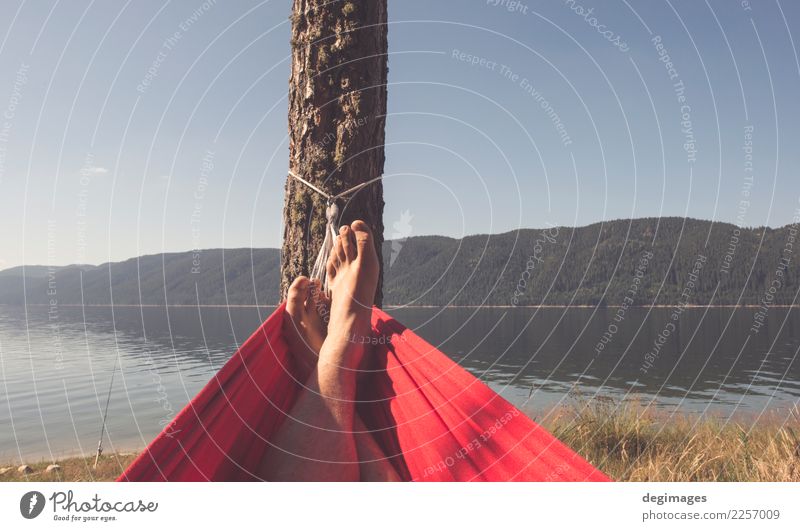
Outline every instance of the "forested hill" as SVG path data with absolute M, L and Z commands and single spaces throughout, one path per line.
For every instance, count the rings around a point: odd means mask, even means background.
M 797 249 L 797 225 L 780 228 L 738 229 L 732 225 L 680 218 L 617 220 L 578 228 L 526 229 L 498 235 L 474 235 L 459 240 L 436 236 L 423 236 L 385 242 L 385 304 L 448 305 L 622 304 L 629 295 L 635 305 L 687 303 L 694 304 L 758 304 L 767 292 L 774 304 L 798 303 L 794 299 L 800 285 L 797 263 L 800 259 L 792 251 Z M 27 303 L 47 304 L 53 297 L 61 304 L 160 304 L 274 304 L 278 299 L 279 253 L 274 249 L 203 250 L 197 257 L 191 252 L 152 255 L 99 266 L 26 267 Z M 0 272 L 0 303 L 21 304 L 23 300 L 21 267 Z
M 799 287 L 800 246 L 793 239 L 799 236 L 796 225 L 779 228 L 737 229 L 734 225 L 679 218 L 651 218 L 614 221 L 577 228 L 534 229 L 489 236 L 472 236 L 459 240 L 434 237 L 412 238 L 405 242 L 392 267 L 388 268 L 385 298 L 388 303 L 444 304 L 473 305 L 484 303 L 496 305 L 575 304 L 595 304 L 620 305 L 630 289 L 635 289 L 634 305 L 675 304 L 688 287 L 684 300 L 691 304 L 758 304 L 787 257 L 791 260 L 789 267 L 783 270 L 782 285 L 773 296 L 776 304 L 792 302 Z M 692 286 L 686 286 L 699 260 L 701 265 Z M 791 249 L 798 249 L 797 256 L 792 256 Z

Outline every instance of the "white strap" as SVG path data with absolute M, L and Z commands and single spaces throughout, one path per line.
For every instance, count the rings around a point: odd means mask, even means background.
M 292 177 L 318 193 L 324 197 L 330 202 L 332 202 L 338 199 L 343 198 L 354 193 L 367 186 L 382 179 L 383 175 L 377 177 L 357 185 L 338 194 L 334 195 L 329 194 L 319 188 L 290 170 L 288 170 L 288 175 Z
M 338 232 L 338 225 L 340 212 L 336 201 L 356 192 L 369 185 L 382 179 L 384 176 L 380 176 L 355 186 L 338 194 L 334 195 L 329 194 L 298 175 L 289 169 L 287 174 L 302 183 L 312 190 L 323 196 L 327 200 L 326 215 L 327 222 L 325 238 L 316 259 L 311 272 L 311 278 L 320 280 L 326 293 L 330 292 L 326 275 L 326 266 Z

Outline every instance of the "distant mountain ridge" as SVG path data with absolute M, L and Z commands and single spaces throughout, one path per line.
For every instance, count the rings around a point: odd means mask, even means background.
M 694 304 L 759 304 L 765 295 L 772 297 L 772 304 L 793 304 L 800 283 L 797 261 L 792 254 L 798 227 L 740 229 L 730 224 L 679 218 L 646 218 L 605 222 L 577 228 L 524 229 L 497 235 L 476 235 L 458 239 L 439 236 L 420 236 L 384 243 L 385 271 L 384 300 L 386 305 L 452 305 L 623 304 L 644 305 L 683 302 Z M 25 292 L 21 267 L 0 271 L 0 304 L 48 304 L 52 298 L 60 304 L 82 304 L 267 305 L 277 304 L 280 262 L 278 249 L 205 249 L 196 257 L 193 252 L 165 253 L 94 266 L 26 267 Z M 781 285 L 772 295 L 767 291 L 778 279 Z

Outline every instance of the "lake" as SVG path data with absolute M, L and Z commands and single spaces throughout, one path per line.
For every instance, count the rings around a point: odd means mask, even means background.
M 403 308 L 389 311 L 399 320 L 440 349 L 532 417 L 540 418 L 580 396 L 585 399 L 634 399 L 670 414 L 677 412 L 757 420 L 766 414 L 785 417 L 800 397 L 800 309 L 772 308 L 758 333 L 752 331 L 755 308 L 687 308 L 675 320 L 669 308 L 631 308 L 621 314 L 614 308 Z M 0 306 L 0 462 L 54 458 L 95 452 L 107 398 L 109 435 L 103 444 L 107 452 L 143 448 L 224 363 L 273 308 L 59 307 L 56 314 L 44 306 L 27 307 Z M 109 386 L 116 360 L 119 364 L 109 398 Z

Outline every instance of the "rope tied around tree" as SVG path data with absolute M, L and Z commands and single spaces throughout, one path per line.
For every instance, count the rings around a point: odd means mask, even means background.
M 337 201 L 357 192 L 369 185 L 382 179 L 382 175 L 359 184 L 337 194 L 330 194 L 288 169 L 288 175 L 303 184 L 311 190 L 326 198 L 326 209 L 325 214 L 327 222 L 325 232 L 325 237 L 311 271 L 310 277 L 321 281 L 325 293 L 330 293 L 326 273 L 326 266 L 337 235 L 340 212 Z

